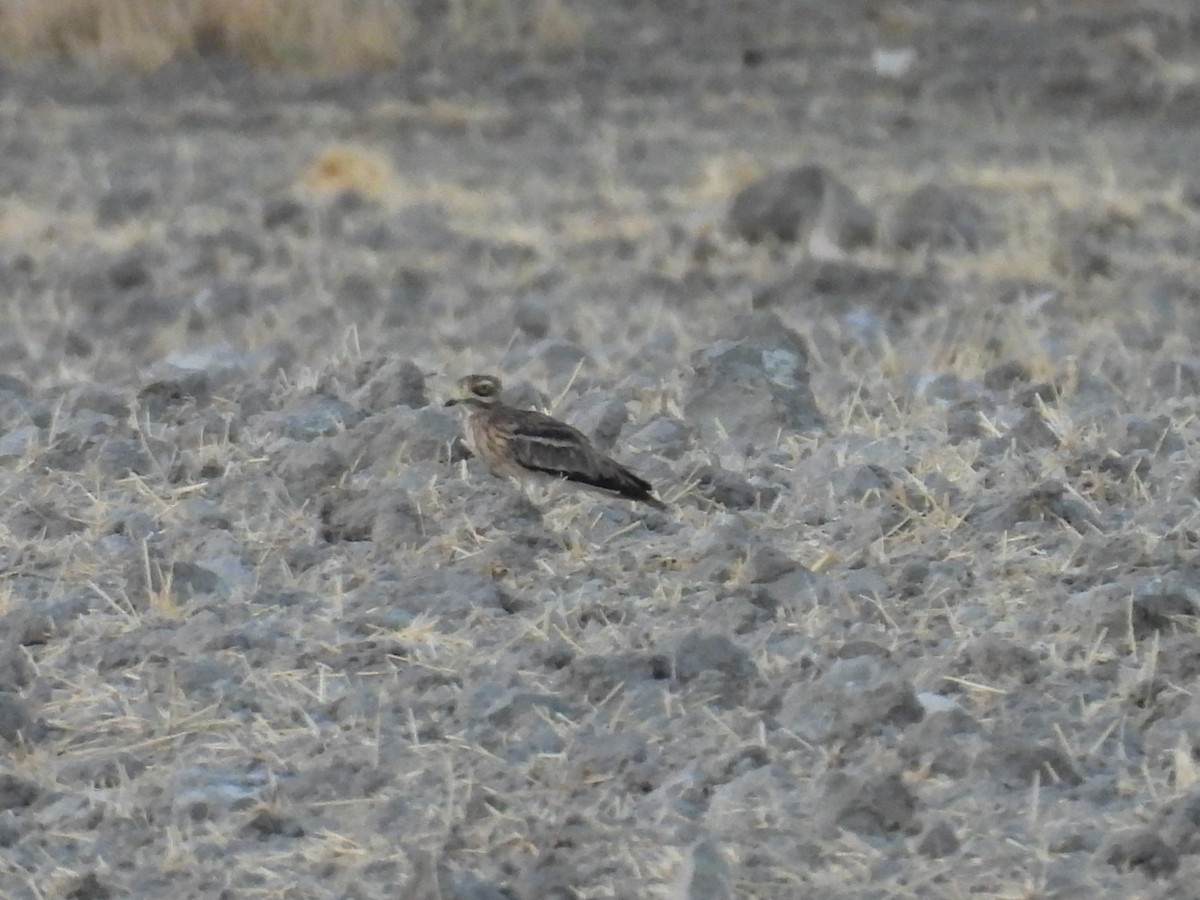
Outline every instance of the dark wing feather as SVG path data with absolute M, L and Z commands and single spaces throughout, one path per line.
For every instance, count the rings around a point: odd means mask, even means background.
M 664 509 L 665 505 L 653 496 L 651 484 L 595 449 L 584 435 L 575 428 L 536 411 L 524 410 L 511 417 L 506 423 L 508 452 L 524 468 L 609 491 L 632 500 L 640 501 L 659 509 Z

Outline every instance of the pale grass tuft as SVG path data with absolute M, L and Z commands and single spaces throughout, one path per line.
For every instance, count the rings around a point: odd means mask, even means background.
M 1192 755 L 1191 743 L 1181 734 L 1174 749 L 1172 762 L 1175 788 L 1181 792 L 1190 790 L 1200 778 L 1197 772 L 1197 767 Z
M 407 5 L 383 0 L 360 0 L 354 3 L 323 0 L 251 0 L 202 0 L 195 28 L 196 36 L 216 48 L 266 68 L 298 68 L 310 71 L 339 72 L 390 67 L 403 60 L 402 46 L 412 35 L 412 23 Z
M 328 148 L 315 159 L 303 174 L 301 180 L 305 187 L 317 193 L 332 194 L 352 191 L 369 198 L 378 199 L 394 187 L 395 171 L 389 158 L 383 152 L 361 145 L 342 144 Z
M 725 203 L 741 190 L 764 175 L 762 166 L 742 152 L 711 157 L 703 163 L 697 176 L 681 200 L 701 205 L 708 203 Z
M 0 0 L 0 52 L 19 62 L 54 59 L 87 66 L 150 72 L 177 59 L 218 55 L 239 59 L 252 67 L 329 74 L 394 67 L 403 61 L 416 40 L 448 52 L 456 49 L 516 51 L 532 56 L 560 54 L 580 46 L 587 32 L 588 21 L 565 0 L 531 0 L 520 4 L 502 0 L 459 0 L 450 4 L 445 16 L 427 24 L 426 33 L 419 33 L 411 4 L 394 0 Z
M 572 10 L 564 0 L 540 0 L 533 14 L 534 18 L 533 36 L 534 46 L 550 52 L 563 51 L 576 47 L 581 43 L 586 31 L 586 25 L 580 14 Z
M 381 0 L 133 0 L 5 0 L 0 3 L 0 46 L 11 59 L 22 60 L 53 58 L 90 66 L 150 71 L 179 58 L 217 54 L 232 56 L 261 69 L 298 69 L 328 73 L 393 66 L 402 59 L 402 48 L 413 32 L 408 5 Z

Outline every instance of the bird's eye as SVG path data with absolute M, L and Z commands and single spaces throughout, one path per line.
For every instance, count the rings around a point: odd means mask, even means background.
M 495 385 L 490 382 L 480 382 L 474 386 L 474 393 L 479 396 L 486 397 L 494 395 L 496 390 Z

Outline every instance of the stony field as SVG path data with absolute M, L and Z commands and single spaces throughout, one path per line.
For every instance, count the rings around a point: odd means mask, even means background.
M 320 77 L 266 71 L 214 56 L 136 75 L 49 63 L 0 72 L 0 896 L 14 900 L 136 898 L 495 900 L 814 898 L 1200 898 L 1200 13 L 1180 2 L 575 3 L 580 33 L 551 52 L 427 52 L 388 72 Z M 455 378 L 474 371 L 503 375 L 515 401 L 553 411 L 655 484 L 667 512 L 556 485 L 524 492 L 469 458 L 445 396 Z

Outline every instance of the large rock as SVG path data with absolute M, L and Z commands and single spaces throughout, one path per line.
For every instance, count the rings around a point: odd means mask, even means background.
M 874 214 L 860 202 L 853 191 L 822 166 L 807 165 L 770 174 L 742 190 L 733 201 L 728 215 L 729 227 L 734 233 L 751 243 L 770 238 L 790 242 L 805 242 L 816 237 L 844 251 L 873 242 L 876 226 Z
M 924 246 L 937 250 L 964 250 L 975 252 L 995 244 L 1000 237 L 990 225 L 985 212 L 962 188 L 929 183 L 914 191 L 899 204 L 891 218 L 889 232 L 894 244 L 902 250 L 914 250 Z
M 806 357 L 800 344 L 779 345 L 754 339 L 720 340 L 696 352 L 692 358 L 694 376 L 685 395 L 685 412 L 688 421 L 711 440 L 726 435 L 763 444 L 774 443 L 780 432 L 795 432 L 819 428 L 824 422 L 810 388 Z

